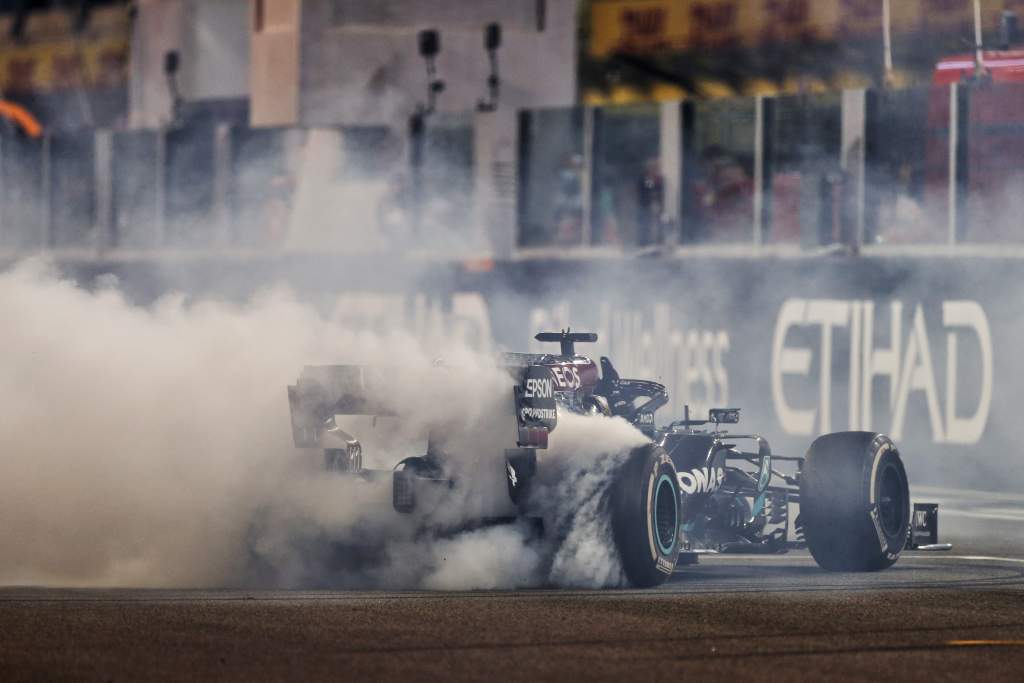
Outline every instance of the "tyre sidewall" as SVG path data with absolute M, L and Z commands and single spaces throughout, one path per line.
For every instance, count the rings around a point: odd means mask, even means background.
M 827 569 L 845 571 L 875 571 L 892 565 L 898 558 L 905 544 L 910 521 L 909 493 L 906 472 L 894 443 L 885 435 L 866 432 L 842 432 L 822 436 L 811 445 L 803 468 L 801 486 L 801 514 L 808 548 L 820 566 Z M 878 494 L 883 476 L 896 477 L 901 494 L 898 522 L 893 530 L 887 530 L 880 519 Z
M 664 450 L 653 443 L 633 450 L 617 472 L 612 483 L 610 502 L 611 523 L 614 541 L 627 579 L 634 587 L 649 587 L 662 584 L 674 571 L 679 551 L 679 520 L 681 515 L 677 473 L 671 459 Z M 671 543 L 659 539 L 657 510 L 659 504 L 675 512 L 670 528 Z M 672 497 L 672 507 L 660 500 L 665 494 Z

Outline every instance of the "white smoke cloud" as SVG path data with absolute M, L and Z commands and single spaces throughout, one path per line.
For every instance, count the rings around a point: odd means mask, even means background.
M 543 456 L 548 460 L 533 495 L 544 514 L 546 526 L 557 540 L 551 559 L 548 580 L 553 584 L 586 587 L 605 587 L 622 585 L 624 581 L 621 564 L 614 548 L 608 516 L 606 512 L 608 484 L 628 450 L 646 442 L 646 437 L 622 418 L 568 414 L 559 416 L 559 423 L 551 438 L 551 450 Z
M 593 453 L 618 453 L 644 438 L 624 421 L 570 416 L 561 421 L 545 457 L 565 476 L 545 483 L 552 493 L 544 512 L 562 531 L 563 545 L 535 539 L 527 522 L 436 537 L 424 536 L 415 516 L 400 516 L 391 509 L 390 478 L 373 484 L 323 470 L 319 452 L 297 451 L 291 442 L 285 386 L 294 382 L 303 364 L 350 363 L 402 366 L 402 391 L 394 396 L 401 433 L 425 432 L 427 424 L 450 428 L 453 475 L 475 485 L 457 487 L 434 520 L 451 524 L 507 506 L 502 451 L 514 440 L 510 382 L 489 355 L 444 344 L 446 382 L 437 382 L 436 352 L 403 333 L 369 334 L 327 321 L 284 291 L 269 290 L 243 306 L 169 296 L 146 308 L 130 305 L 113 284 L 91 293 L 57 277 L 41 262 L 29 262 L 0 274 L 0 312 L 6 323 L 0 342 L 0 396 L 6 413 L 0 431 L 0 582 L 10 584 L 205 586 L 246 584 L 417 587 L 437 589 L 503 588 L 554 582 L 578 585 L 612 585 L 622 580 L 600 509 L 602 490 L 614 458 Z M 387 468 L 412 452 L 368 453 L 372 465 Z
M 453 539 L 440 541 L 432 546 L 431 571 L 421 582 L 424 588 L 443 590 L 516 588 L 534 585 L 540 582 L 543 559 L 541 551 L 528 542 L 530 530 L 521 525 L 511 526 L 499 526 L 464 533 Z

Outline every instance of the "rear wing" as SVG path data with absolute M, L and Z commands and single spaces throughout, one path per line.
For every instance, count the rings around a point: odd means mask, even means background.
M 288 395 L 294 444 L 300 448 L 311 448 L 320 446 L 322 434 L 329 420 L 336 415 L 394 415 L 393 410 L 381 399 L 397 388 L 397 374 L 393 369 L 351 365 L 332 365 L 328 366 L 308 366 L 304 367 L 295 385 L 288 385 Z
M 560 344 L 560 354 L 564 356 L 571 356 L 575 355 L 575 344 L 579 342 L 593 343 L 598 341 L 598 335 L 594 333 L 571 332 L 569 329 L 559 332 L 541 332 L 535 335 L 535 340 L 541 342 L 555 342 Z
M 349 365 L 305 366 L 296 383 L 287 387 L 294 444 L 299 448 L 320 448 L 323 434 L 335 415 L 396 415 L 394 408 L 386 398 L 402 390 L 401 377 L 395 368 Z M 516 443 L 517 447 L 546 448 L 548 435 L 558 422 L 554 394 L 554 379 L 549 369 L 542 365 L 506 366 L 514 382 L 513 393 L 516 427 Z

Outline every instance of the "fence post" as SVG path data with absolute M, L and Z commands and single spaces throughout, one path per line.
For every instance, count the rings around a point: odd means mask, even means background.
M 965 210 L 969 177 L 968 161 L 969 87 L 963 87 L 955 83 L 950 86 L 949 150 L 948 229 L 947 241 L 949 245 L 954 245 L 965 237 L 969 229 Z
M 0 247 L 4 246 L 8 238 L 7 231 L 7 212 L 6 207 L 7 203 L 6 170 L 6 161 L 5 157 L 6 153 L 3 136 L 0 134 Z
M 764 184 L 765 180 L 764 167 L 764 99 L 763 95 L 756 95 L 755 100 L 754 146 L 753 231 L 752 240 L 755 246 L 761 246 L 764 241 L 763 235 L 764 227 Z
M 40 182 L 41 186 L 40 199 L 42 205 L 41 210 L 45 243 L 47 249 L 54 249 L 57 244 L 57 237 L 54 225 L 52 198 L 52 140 L 51 134 L 45 133 L 42 140 L 41 148 L 41 165 Z
M 865 198 L 865 151 L 866 129 L 866 91 L 862 89 L 842 91 L 841 134 L 842 142 L 840 164 L 846 178 L 853 184 L 855 205 L 854 210 L 854 229 L 852 235 L 842 235 L 845 241 L 849 238 L 850 246 L 859 251 L 864 242 L 865 216 L 864 204 Z M 842 206 L 846 206 L 849 188 L 844 188 Z
M 113 220 L 112 137 L 112 131 L 102 129 L 94 131 L 94 179 L 95 205 L 95 227 L 97 235 L 96 245 L 99 252 L 106 248 L 115 248 L 119 246 Z
M 761 178 L 757 188 L 761 194 L 759 215 L 760 225 L 759 245 L 767 242 L 772 230 L 773 214 L 774 143 L 773 135 L 776 109 L 776 102 L 774 98 L 760 97 L 760 118 L 761 138 L 756 153 L 760 154 Z
M 167 171 L 166 167 L 167 161 L 167 137 L 168 129 L 161 128 L 156 131 L 156 152 L 155 156 L 156 170 L 156 185 L 155 202 L 156 206 L 155 223 L 155 247 L 163 247 L 166 243 L 166 195 Z
M 222 123 L 217 125 L 215 129 L 214 146 L 214 187 L 213 206 L 214 226 L 215 234 L 212 242 L 215 247 L 223 247 L 232 243 L 230 226 L 229 197 L 229 190 L 231 182 L 231 164 L 232 152 L 231 125 Z
M 408 125 L 409 145 L 409 166 L 410 188 L 412 210 L 409 216 L 411 224 L 410 228 L 416 241 L 422 240 L 421 230 L 422 226 L 421 215 L 424 203 L 423 178 L 424 152 L 426 129 L 426 115 L 418 110 L 410 116 Z
M 955 178 L 956 185 L 955 202 L 955 228 L 951 236 L 951 243 L 962 242 L 970 232 L 972 228 L 967 208 L 969 189 L 969 153 L 970 99 L 971 89 L 970 85 L 956 88 L 956 127 L 957 127 L 955 152 L 956 162 L 955 167 L 956 171 Z
M 524 245 L 524 233 L 529 232 L 527 206 L 529 195 L 530 169 L 533 126 L 530 111 L 522 110 L 517 113 L 516 156 L 518 162 L 515 214 L 515 235 L 514 242 L 516 249 Z
M 682 166 L 682 141 L 681 102 L 667 102 L 660 105 L 659 118 L 659 170 L 664 182 L 664 192 L 663 205 L 664 217 L 669 225 L 678 227 L 680 215 L 680 197 Z M 673 242 L 678 241 L 678 230 L 670 238 Z M 661 235 L 663 240 L 667 235 Z
M 681 105 L 681 140 L 682 160 L 680 176 L 680 217 L 679 234 L 681 243 L 692 243 L 697 241 L 698 226 L 696 222 L 696 216 L 693 187 L 697 175 L 696 141 L 695 130 L 696 114 L 695 103 L 691 101 L 684 101 Z
M 583 112 L 583 122 L 582 167 L 580 176 L 582 209 L 581 214 L 581 246 L 591 246 L 593 233 L 592 219 L 593 219 L 592 203 L 594 184 L 596 177 L 594 170 L 595 159 L 594 154 L 596 127 L 596 112 L 594 107 L 584 105 Z
M 958 99 L 957 95 L 958 83 L 950 84 L 949 119 L 948 173 L 947 220 L 947 241 L 949 245 L 954 245 L 956 241 L 957 207 L 957 156 L 956 152 L 958 145 Z

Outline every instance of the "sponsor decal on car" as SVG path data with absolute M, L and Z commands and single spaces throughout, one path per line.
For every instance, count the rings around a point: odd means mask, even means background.
M 718 490 L 722 485 L 724 478 L 724 469 L 720 467 L 704 467 L 685 472 L 678 472 L 677 477 L 681 491 L 686 494 L 709 493 Z
M 521 417 L 524 422 L 542 420 L 557 420 L 557 414 L 556 409 L 552 408 L 537 408 L 528 406 L 522 407 L 520 413 Z
M 579 389 L 582 383 L 579 372 L 575 367 L 560 367 L 556 366 L 550 368 L 551 372 L 555 379 L 558 389 L 563 391 Z
M 526 398 L 553 398 L 553 380 L 544 378 L 527 378 L 524 396 Z
M 880 549 L 883 553 L 887 553 L 889 549 L 889 545 L 881 525 L 877 505 L 870 509 L 869 515 L 873 524 L 879 541 Z
M 518 482 L 516 470 L 514 468 L 510 463 L 506 463 L 507 471 L 510 482 L 513 488 L 517 487 Z

